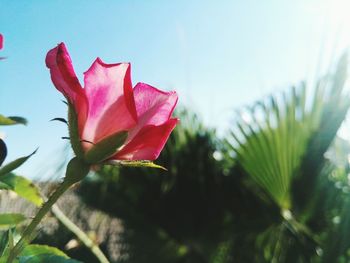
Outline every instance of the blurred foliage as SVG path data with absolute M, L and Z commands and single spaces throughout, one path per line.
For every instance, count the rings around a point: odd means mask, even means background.
M 100 208 L 112 215 L 123 219 L 127 230 L 123 237 L 128 245 L 125 253 L 131 256 L 128 260 L 139 262 L 149 262 L 157 258 L 166 262 L 178 262 L 183 259 L 189 262 L 194 262 L 211 255 L 211 251 L 205 248 L 215 245 L 225 233 L 220 230 L 223 223 L 225 210 L 223 196 L 220 191 L 223 185 L 224 173 L 213 156 L 216 150 L 215 131 L 205 129 L 197 118 L 183 111 L 181 115 L 181 124 L 171 136 L 158 162 L 167 167 L 168 171 L 158 169 L 105 166 L 98 173 L 100 177 L 94 177 L 84 183 L 80 190 L 89 203 Z M 93 196 L 84 195 L 88 192 L 99 193 Z M 204 241 L 205 246 L 201 247 Z
M 140 169 L 124 167 L 105 166 L 94 175 L 83 182 L 79 190 L 80 194 L 87 203 L 116 217 L 123 219 L 125 229 L 121 237 L 124 244 L 119 262 L 230 262 L 236 258 L 242 262 L 247 262 L 253 254 L 249 253 L 235 254 L 234 247 L 242 251 L 254 245 L 256 236 L 268 228 L 271 222 L 278 222 L 279 211 L 277 206 L 261 192 L 257 194 L 251 190 L 255 186 L 249 186 L 250 182 L 240 167 L 233 165 L 232 158 L 228 156 L 225 143 L 218 139 L 215 130 L 206 128 L 196 115 L 184 110 L 175 114 L 181 118 L 181 124 L 176 128 L 157 162 L 166 167 L 168 171 L 145 168 Z M 263 194 L 264 202 L 260 202 Z M 241 242 L 244 238 L 246 243 Z
M 180 117 L 181 123 L 175 130 L 157 162 L 169 170 L 139 169 L 105 166 L 84 181 L 79 188 L 79 193 L 86 203 L 115 217 L 122 218 L 125 228 L 121 238 L 123 245 L 119 262 L 206 262 L 214 263 L 239 262 L 350 262 L 350 211 L 349 160 L 350 147 L 347 141 L 336 138 L 336 134 L 347 113 L 350 103 L 349 95 L 344 91 L 347 69 L 347 56 L 343 55 L 333 72 L 321 78 L 313 90 L 307 90 L 305 82 L 280 94 L 272 95 L 240 110 L 230 132 L 223 139 L 219 138 L 215 130 L 204 126 L 197 116 L 185 110 L 178 111 L 176 115 Z

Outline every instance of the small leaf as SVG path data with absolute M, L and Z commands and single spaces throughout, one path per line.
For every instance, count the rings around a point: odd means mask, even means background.
M 68 124 L 67 120 L 63 118 L 54 118 L 49 121 L 57 121 L 62 122 L 66 124 Z
M 25 162 L 33 155 L 36 153 L 37 149 L 34 152 L 27 156 L 22 157 L 15 160 L 3 166 L 0 170 L 0 177 L 14 170 L 20 166 Z
M 33 245 L 27 245 L 23 250 L 20 255 L 21 256 L 36 256 L 44 254 L 48 255 L 46 254 L 54 255 L 66 258 L 69 258 L 66 254 L 57 248 L 45 245 L 31 244 Z
M 10 125 L 21 124 L 25 125 L 27 124 L 27 120 L 25 118 L 17 116 L 12 116 L 6 117 L 0 114 L 0 125 Z
M 112 155 L 116 153 L 117 149 L 122 146 L 126 139 L 128 135 L 128 132 L 124 131 L 123 131 L 116 133 L 102 140 L 94 145 L 85 155 L 85 160 L 89 163 L 95 164 L 105 160 L 112 156 Z
M 24 215 L 16 213 L 9 213 L 5 214 L 0 214 L 0 227 L 4 227 L 13 226 L 18 224 L 26 220 L 26 217 Z
M 50 254 L 41 254 L 43 255 L 31 256 L 24 256 L 19 258 L 19 263 L 49 263 L 47 262 L 54 263 L 82 263 L 82 262 L 75 260 L 59 256 Z
M 38 189 L 30 180 L 25 178 L 21 176 L 16 175 L 12 173 L 2 176 L 0 176 L 0 189 L 2 189 L 11 190 L 15 192 L 20 196 L 24 198 L 38 206 L 42 205 L 43 201 Z
M 164 167 L 156 164 L 150 161 L 145 160 L 141 161 L 126 161 L 112 160 L 107 163 L 108 164 L 117 165 L 121 166 L 132 167 L 145 167 L 161 169 L 166 171 L 168 170 Z

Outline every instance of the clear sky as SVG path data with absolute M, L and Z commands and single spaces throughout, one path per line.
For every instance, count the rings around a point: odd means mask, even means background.
M 72 58 L 77 75 L 82 80 L 83 73 L 99 55 L 106 63 L 131 62 L 133 84 L 141 81 L 165 90 L 176 90 L 179 94 L 181 104 L 188 106 L 200 114 L 206 123 L 224 130 L 228 125 L 234 109 L 307 78 L 313 78 L 318 65 L 329 66 L 331 54 L 338 56 L 349 42 L 350 31 L 347 27 L 350 21 L 346 18 L 350 5 L 341 0 L 255 0 L 235 1 L 231 0 L 213 1 L 196 0 L 162 1 L 158 0 L 138 1 L 129 0 L 85 1 L 0 0 L 0 31 L 5 37 L 5 47 L 0 54 L 9 58 L 0 62 L 0 114 L 25 116 L 30 121 L 28 126 L 0 127 L 9 149 L 8 161 L 27 154 L 39 146 L 39 152 L 25 165 L 18 170 L 23 175 L 37 177 L 44 173 L 52 160 L 58 158 L 66 141 L 59 139 L 67 134 L 66 126 L 57 122 L 49 122 L 53 117 L 66 117 L 66 106 L 61 102 L 62 96 L 53 86 L 44 62 L 46 52 L 60 42 L 65 42 Z

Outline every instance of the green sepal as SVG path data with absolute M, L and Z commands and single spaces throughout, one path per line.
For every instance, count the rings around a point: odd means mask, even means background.
M 6 117 L 0 114 L 0 125 L 12 125 L 21 124 L 25 125 L 27 124 L 27 120 L 25 118 L 17 116 L 12 116 Z
M 116 133 L 107 137 L 96 144 L 88 151 L 85 154 L 85 158 L 84 158 L 86 162 L 92 164 L 96 164 L 108 159 L 109 157 L 113 156 L 116 152 L 118 148 L 122 146 L 127 138 L 129 132 L 125 131 L 121 131 L 121 132 Z
M 74 157 L 74 158 L 70 160 L 67 166 L 66 173 L 64 180 L 65 183 L 69 183 L 71 185 L 81 180 L 88 174 L 90 169 L 90 165 L 88 164 L 83 160 L 77 157 Z
M 1 166 L 0 172 L 0 176 L 2 176 L 9 173 L 10 172 L 14 170 L 20 166 L 25 162 L 33 155 L 36 153 L 37 149 L 34 152 L 27 156 L 22 157 L 15 160 L 7 164 L 2 167 Z
M 151 161 L 144 160 L 134 161 L 124 161 L 116 160 L 112 160 L 108 162 L 108 164 L 121 166 L 130 167 L 144 167 L 161 169 L 166 171 L 168 170 L 164 167 L 160 165 L 156 164 Z
M 73 151 L 78 158 L 83 158 L 83 154 L 84 155 L 80 139 L 78 125 L 78 121 L 77 114 L 75 111 L 74 107 L 70 102 L 68 105 L 68 120 L 69 126 L 68 124 L 69 132 L 69 136 Z

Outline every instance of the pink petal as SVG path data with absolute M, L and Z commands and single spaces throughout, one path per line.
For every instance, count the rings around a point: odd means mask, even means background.
M 138 83 L 134 89 L 134 93 L 136 108 L 138 116 L 138 122 L 136 127 L 130 132 L 128 140 L 129 142 L 145 125 L 154 125 L 158 126 L 166 122 L 170 118 L 173 111 L 177 103 L 178 99 L 176 92 L 164 92 L 144 83 Z
M 52 49 L 47 53 L 46 60 L 46 65 L 50 70 L 52 80 L 55 86 L 70 102 L 74 103 L 78 94 L 82 93 L 82 88 L 76 75 L 73 68 L 71 59 L 63 42 L 56 47 Z
M 142 128 L 132 140 L 126 145 L 114 156 L 110 159 L 123 160 L 153 160 L 157 159 L 167 140 L 171 132 L 175 127 L 178 122 L 178 119 L 170 119 L 162 125 L 157 126 L 153 125 L 149 125 Z
M 74 71 L 71 59 L 64 43 L 60 43 L 58 46 L 52 49 L 47 53 L 46 60 L 46 65 L 50 70 L 51 78 L 56 88 L 66 97 L 68 101 L 74 105 L 78 118 L 79 131 L 81 132 L 85 122 L 87 111 L 87 103 L 84 91 L 81 86 L 77 77 Z
M 4 43 L 3 39 L 3 35 L 1 34 L 0 34 L 0 51 L 3 47 L 3 41 Z
M 98 58 L 86 73 L 84 78 L 86 95 L 88 100 L 89 108 L 87 119 L 83 134 L 83 139 L 93 142 L 97 142 L 105 137 L 120 131 L 129 129 L 136 124 L 137 118 L 133 94 L 130 73 L 130 66 L 128 63 L 110 64 L 105 64 Z

